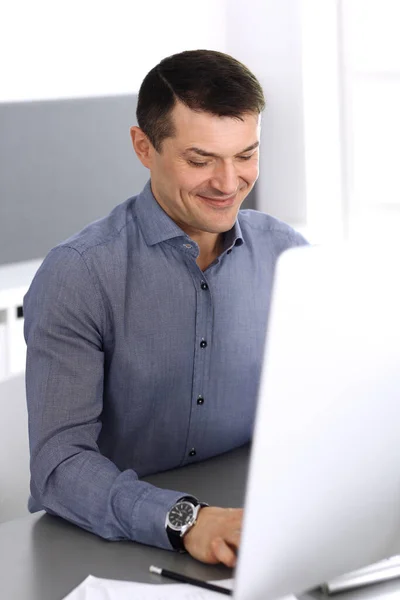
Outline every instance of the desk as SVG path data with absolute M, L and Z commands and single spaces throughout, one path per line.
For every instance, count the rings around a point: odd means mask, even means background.
M 154 583 L 167 582 L 147 571 L 151 563 L 203 579 L 223 579 L 232 577 L 231 570 L 221 565 L 209 566 L 196 561 L 189 556 L 146 546 L 127 541 L 117 542 L 108 542 L 65 521 L 42 513 L 0 524 L 0 596 L 6 600 L 60 600 L 90 574 L 98 577 Z M 223 506 L 241 506 L 243 501 L 249 451 L 248 447 L 243 447 L 209 460 L 172 471 L 144 478 L 155 485 L 185 490 L 212 504 Z M 384 591 L 389 592 L 399 588 L 399 584 L 392 583 L 379 586 L 379 599 L 384 600 Z M 368 600 L 378 597 L 377 590 L 370 588 L 362 598 Z M 324 597 L 317 593 L 303 595 L 302 600 L 319 600 Z M 338 600 L 353 600 L 360 597 L 354 593 L 337 596 Z

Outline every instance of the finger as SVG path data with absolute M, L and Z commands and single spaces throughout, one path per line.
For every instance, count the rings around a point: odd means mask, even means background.
M 237 529 L 232 531 L 228 531 L 222 536 L 223 540 L 231 546 L 236 550 L 238 549 L 240 545 L 241 535 L 241 530 Z
M 229 567 L 234 567 L 236 564 L 236 554 L 232 548 L 221 538 L 215 538 L 211 543 L 212 549 L 216 558 L 222 563 Z

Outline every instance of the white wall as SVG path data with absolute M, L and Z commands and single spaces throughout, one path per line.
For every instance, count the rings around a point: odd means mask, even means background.
M 0 265 L 0 383 L 4 380 L 24 372 L 26 359 L 26 346 L 23 334 L 24 319 L 18 310 L 23 304 L 23 298 L 26 293 L 37 270 L 41 263 L 41 259 L 7 265 Z M 4 401 L 0 392 L 0 410 Z M 6 411 L 8 406 L 13 406 L 6 403 Z M 3 439 L 0 435 L 0 444 Z
M 135 93 L 147 72 L 164 57 L 186 49 L 207 48 L 224 51 L 226 35 L 226 0 L 202 0 L 201 6 L 184 0 L 154 0 L 141 2 L 133 0 L 44 0 L 5 0 L 2 4 L 0 35 L 0 56 L 2 61 L 0 95 L 0 101 L 78 97 Z
M 388 239 L 397 239 L 400 228 L 400 178 L 399 174 L 400 136 L 400 43 L 399 31 L 400 7 L 398 0 L 341 0 L 344 56 L 343 65 L 345 85 L 345 125 L 344 138 L 346 146 L 347 172 L 347 222 L 350 239 L 374 242 L 380 244 Z
M 17 307 L 22 306 L 23 297 L 41 261 L 28 261 L 30 262 L 0 267 L 0 409 L 1 413 L 0 424 L 0 522 L 28 514 L 27 503 L 29 492 L 29 460 L 27 414 L 24 374 L 26 354 L 25 342 L 23 336 L 23 318 L 17 318 Z
M 267 109 L 263 118 L 260 163 L 259 196 L 260 208 L 281 218 L 296 223 L 305 222 L 305 193 L 303 111 L 301 60 L 300 0 L 252 0 L 251 5 L 237 0 L 232 0 L 228 6 L 227 31 L 227 50 L 251 68 L 262 83 L 267 101 Z
M 7 520 L 28 514 L 27 503 L 29 492 L 29 459 L 27 425 L 27 416 L 25 396 L 25 385 L 23 375 L 0 383 L 0 406 L 1 410 L 0 429 L 0 523 Z
M 239 0 L 231 0 L 227 7 L 227 51 L 241 60 L 253 70 L 262 83 L 267 99 L 267 108 L 263 120 L 259 188 L 259 207 L 303 230 L 315 241 L 340 236 L 342 193 L 340 135 L 340 116 L 336 0 L 252 0 L 250 5 Z

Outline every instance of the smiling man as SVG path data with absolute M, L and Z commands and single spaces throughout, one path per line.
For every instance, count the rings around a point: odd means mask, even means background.
M 207 507 L 184 491 L 159 489 L 141 480 L 140 476 L 185 465 L 238 447 L 251 439 L 274 267 L 279 254 L 289 247 L 304 244 L 305 240 L 287 225 L 263 213 L 239 208 L 257 180 L 261 113 L 264 107 L 263 91 L 254 75 L 243 65 L 228 55 L 212 51 L 188 51 L 166 58 L 148 73 L 139 92 L 137 116 L 139 126 L 130 128 L 133 145 L 139 159 L 150 171 L 150 180 L 142 192 L 117 206 L 109 216 L 92 224 L 51 251 L 40 268 L 24 301 L 25 333 L 28 349 L 26 376 L 31 456 L 31 511 L 44 509 L 108 539 L 129 539 L 170 549 L 185 550 L 201 561 L 234 565 L 240 541 L 242 510 Z

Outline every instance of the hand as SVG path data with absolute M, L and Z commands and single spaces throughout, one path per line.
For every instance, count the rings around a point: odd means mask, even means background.
M 243 515 L 243 509 L 230 509 L 214 507 L 204 507 L 200 509 L 196 523 L 183 538 L 185 548 L 189 554 L 200 561 L 211 564 L 222 563 L 229 567 L 234 567 L 236 564 L 236 553 L 239 547 Z

